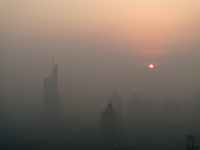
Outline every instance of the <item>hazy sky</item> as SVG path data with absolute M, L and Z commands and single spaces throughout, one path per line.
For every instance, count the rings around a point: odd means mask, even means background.
M 106 104 L 115 88 L 126 102 L 132 93 L 140 93 L 144 98 L 156 97 L 160 98 L 171 97 L 185 97 L 189 98 L 200 91 L 200 0 L 103 0 L 99 1 L 93 0 L 7 0 L 0 0 L 1 10 L 1 16 L 0 20 L 1 28 L 0 62 L 1 90 L 8 97 L 15 97 L 16 103 L 20 103 L 24 102 L 28 105 L 38 106 L 38 102 L 42 104 L 43 79 L 51 74 L 52 56 L 54 55 L 59 68 L 59 90 L 64 108 L 81 107 L 86 106 L 91 109 L 96 104 L 106 105 Z M 155 64 L 155 68 L 151 70 L 147 67 L 149 63 Z

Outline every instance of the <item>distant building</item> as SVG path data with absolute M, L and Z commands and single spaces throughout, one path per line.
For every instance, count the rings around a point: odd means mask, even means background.
M 145 100 L 141 99 L 140 95 L 138 94 L 133 94 L 129 100 L 128 108 L 128 112 L 129 124 L 135 123 L 137 121 L 147 121 L 152 119 L 152 101 L 151 99 Z
M 196 141 L 196 139 L 195 135 L 186 135 L 186 141 L 185 150 L 200 150 L 200 146 L 199 145 Z
M 116 114 L 120 114 L 121 116 L 122 112 L 122 101 L 118 94 L 118 93 L 115 89 L 114 91 L 111 98 L 110 97 L 110 101 L 113 105 L 113 109 L 114 108 Z
M 126 133 L 128 138 L 128 140 L 127 140 L 129 144 L 133 144 L 140 143 L 141 139 L 144 139 L 149 136 L 152 130 L 154 130 L 150 127 L 153 127 L 153 122 L 151 122 L 152 116 L 152 101 L 150 100 L 143 100 L 139 94 L 133 94 L 129 100 L 128 103 L 128 125 Z
M 167 99 L 162 102 L 162 106 L 161 110 L 162 114 L 162 119 L 167 121 L 171 121 L 180 120 L 180 105 L 178 101 L 175 99 L 169 98 Z
M 117 136 L 116 134 L 118 141 L 119 145 L 120 144 L 122 140 L 122 129 L 123 123 L 122 108 L 122 101 L 118 94 L 116 90 L 115 89 L 112 95 L 112 96 L 109 101 L 110 101 L 110 104 L 111 102 L 116 116 L 116 131 L 117 133 L 116 132 Z
M 133 124 L 134 122 L 139 120 L 143 120 L 143 102 L 139 94 L 133 94 L 129 100 L 128 108 L 128 112 L 129 124 Z
M 118 144 L 117 139 L 117 130 L 116 115 L 115 115 L 113 107 L 111 103 L 108 103 L 106 110 L 102 112 L 102 137 L 103 142 L 102 149 L 105 150 L 110 150 L 115 149 L 119 146 L 116 145 Z
M 57 86 L 57 80 L 58 68 L 56 64 L 55 67 L 53 63 L 52 73 L 49 77 L 45 78 L 43 84 L 44 82 L 44 89 L 43 106 L 43 118 L 45 127 L 47 131 L 47 132 L 51 132 L 51 131 L 56 129 L 57 127 L 57 125 L 60 119 L 61 106 L 60 101 L 60 94 L 58 93 Z

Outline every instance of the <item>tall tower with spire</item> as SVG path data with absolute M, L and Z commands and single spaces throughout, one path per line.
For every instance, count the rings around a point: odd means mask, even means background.
M 53 61 L 52 74 L 48 77 L 43 79 L 45 80 L 43 82 L 44 86 L 43 109 L 43 119 L 45 124 L 45 128 L 49 129 L 47 130 L 55 129 L 57 125 L 56 125 L 60 119 L 61 106 L 60 99 L 60 94 L 58 93 L 57 86 L 57 80 L 58 68 L 57 63 L 55 66 L 54 63 L 54 59 Z

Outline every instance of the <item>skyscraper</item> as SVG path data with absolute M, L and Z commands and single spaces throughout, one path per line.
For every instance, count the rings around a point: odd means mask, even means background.
M 172 121 L 181 119 L 179 117 L 179 109 L 180 105 L 178 101 L 175 99 L 169 98 L 165 100 L 162 102 L 162 111 L 161 109 L 162 113 L 162 119 L 166 120 L 167 121 Z
M 109 101 L 110 101 L 110 104 L 111 102 L 116 116 L 116 133 L 117 139 L 119 144 L 121 144 L 122 138 L 122 130 L 123 124 L 122 126 L 123 122 L 122 109 L 122 101 L 118 94 L 118 93 L 115 89 L 112 95 L 112 96 Z
M 134 121 L 143 120 L 143 102 L 139 94 L 133 94 L 129 100 L 128 109 L 129 124 L 131 124 L 131 126 L 136 122 Z
M 116 115 L 115 115 L 113 107 L 111 103 L 108 103 L 106 110 L 102 112 L 102 128 L 103 144 L 103 150 L 113 150 L 111 149 L 117 148 L 117 138 L 116 134 L 117 136 L 116 119 Z
M 129 138 L 129 142 L 132 143 L 133 141 L 138 142 L 138 138 L 139 139 L 143 138 L 142 133 L 144 133 L 145 125 L 143 118 L 143 101 L 140 96 L 139 94 L 133 94 L 129 100 L 128 105 L 128 127 L 127 134 Z
M 52 74 L 49 77 L 45 78 L 44 79 L 44 89 L 43 106 L 43 118 L 45 126 L 48 132 L 52 130 L 56 129 L 58 123 L 60 119 L 60 113 L 61 109 L 60 99 L 60 95 L 57 90 L 57 80 L 58 68 L 56 64 L 55 67 L 53 62 Z
M 118 93 L 115 89 L 114 91 L 111 98 L 110 97 L 110 101 L 112 104 L 116 114 L 120 114 L 121 116 L 122 112 L 122 101 L 118 94 Z

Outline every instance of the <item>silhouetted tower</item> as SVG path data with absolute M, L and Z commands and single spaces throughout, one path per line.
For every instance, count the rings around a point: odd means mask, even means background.
M 179 112 L 180 108 L 179 110 L 180 105 L 178 101 L 175 99 L 168 98 L 167 100 L 166 98 L 166 100 L 162 102 L 162 111 L 161 109 L 162 113 L 162 119 L 169 121 L 179 120 L 180 119 L 179 116 Z
M 57 80 L 58 68 L 56 64 L 54 67 L 54 61 L 53 63 L 52 74 L 48 77 L 44 79 L 44 88 L 43 111 L 43 117 L 45 125 L 45 127 L 47 130 L 47 132 L 50 132 L 51 130 L 55 130 L 60 119 L 61 104 L 60 103 L 60 96 L 57 90 Z
M 143 100 L 143 119 L 144 121 L 148 121 L 152 120 L 152 116 L 153 112 L 152 107 L 153 107 L 152 100 L 150 99 L 146 100 Z
M 117 136 L 116 134 L 118 141 L 118 143 L 120 143 L 122 139 L 122 126 L 123 122 L 122 111 L 122 101 L 118 94 L 116 90 L 115 89 L 112 95 L 112 96 L 109 101 L 111 102 L 109 103 L 112 103 L 115 113 L 116 117 L 116 128 Z
M 115 89 L 114 91 L 111 98 L 110 97 L 110 101 L 112 104 L 116 114 L 122 114 L 122 101 L 118 94 L 118 93 Z
M 108 103 L 106 110 L 102 112 L 102 128 L 103 144 L 103 150 L 111 150 L 115 148 L 117 148 L 117 129 L 116 125 L 117 127 L 116 119 L 116 115 L 115 115 L 113 107 L 111 103 Z
M 141 98 L 139 94 L 133 94 L 129 100 L 128 110 L 129 124 L 132 125 L 136 122 L 134 121 L 143 120 L 143 103 Z

